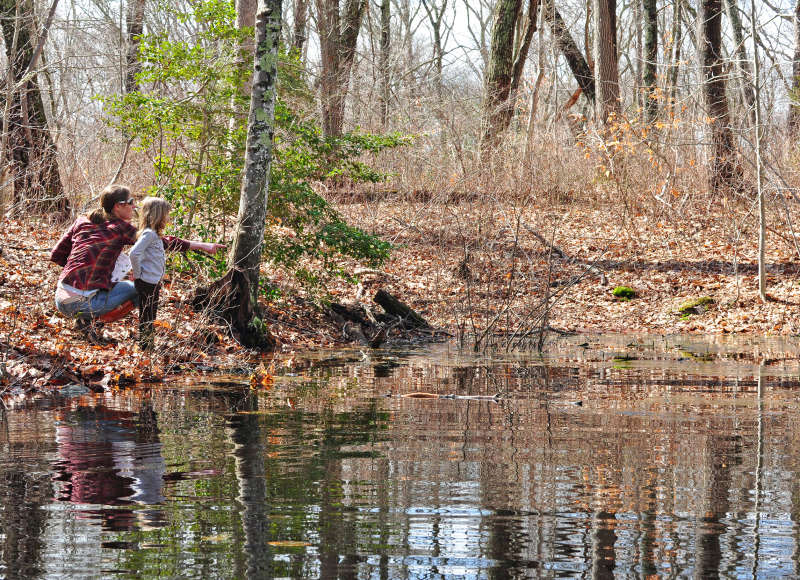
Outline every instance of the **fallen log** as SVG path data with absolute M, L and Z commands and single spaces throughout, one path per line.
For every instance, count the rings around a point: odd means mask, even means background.
M 378 304 L 389 314 L 403 319 L 408 328 L 431 328 L 430 324 L 420 315 L 408 306 L 384 290 L 378 290 L 373 300 Z

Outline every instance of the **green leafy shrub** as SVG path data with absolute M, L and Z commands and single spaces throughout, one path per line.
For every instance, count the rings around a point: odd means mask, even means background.
M 104 100 L 108 123 L 133 141 L 134 147 L 151 155 L 157 183 L 147 193 L 167 198 L 173 206 L 173 232 L 182 235 L 199 235 L 205 239 L 225 239 L 237 212 L 246 141 L 249 94 L 244 93 L 243 80 L 250 77 L 253 63 L 240 52 L 241 41 L 253 34 L 252 29 L 237 29 L 233 0 L 191 0 L 188 13 L 169 7 L 180 21 L 191 22 L 198 32 L 189 37 L 173 38 L 168 34 L 142 36 L 140 50 L 142 70 L 138 77 L 142 90 Z M 377 267 L 389 257 L 391 244 L 346 223 L 334 207 L 310 186 L 316 181 L 378 182 L 388 177 L 365 164 L 364 155 L 405 144 L 410 140 L 401 134 L 371 135 L 356 132 L 333 138 L 325 138 L 309 112 L 315 103 L 297 54 L 281 51 L 275 115 L 275 144 L 268 200 L 268 222 L 265 235 L 264 258 L 274 266 L 284 268 L 305 285 L 318 290 L 330 276 L 349 278 L 345 264 L 349 259 Z M 225 258 L 203 258 L 202 264 L 216 272 L 225 271 Z

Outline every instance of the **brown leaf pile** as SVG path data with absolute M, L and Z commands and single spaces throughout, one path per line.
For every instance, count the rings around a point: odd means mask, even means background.
M 591 332 L 711 333 L 754 333 L 797 334 L 800 330 L 797 314 L 800 303 L 797 256 L 790 227 L 773 222 L 767 254 L 769 301 L 760 302 L 757 289 L 756 240 L 753 223 L 714 211 L 688 220 L 657 218 L 647 213 L 621 215 L 607 209 L 580 207 L 558 208 L 521 204 L 463 201 L 459 203 L 379 202 L 345 205 L 341 209 L 348 219 L 396 245 L 391 261 L 381 270 L 353 267 L 361 281 L 356 287 L 340 281 L 327 288 L 335 300 L 375 307 L 371 300 L 378 289 L 385 289 L 413 307 L 433 325 L 461 338 L 489 333 L 521 336 L 540 324 L 566 331 Z M 162 292 L 156 352 L 147 354 L 135 348 L 136 314 L 106 327 L 105 333 L 119 342 L 113 346 L 93 346 L 82 340 L 70 321 L 54 310 L 53 295 L 60 268 L 48 261 L 49 251 L 61 233 L 59 228 L 27 222 L 5 220 L 0 261 L 0 392 L 17 394 L 79 382 L 99 390 L 131 382 L 160 380 L 176 373 L 201 373 L 258 364 L 259 356 L 240 347 L 220 325 L 197 316 L 188 303 L 197 276 L 175 274 Z M 265 271 L 275 286 L 282 288 L 285 298 L 266 306 L 266 321 L 286 351 L 340 346 L 346 342 L 341 329 L 295 289 L 286 275 Z M 682 315 L 679 309 L 686 301 L 707 296 L 713 300 L 708 308 Z M 630 301 L 616 300 L 611 291 L 621 285 L 632 287 L 638 296 Z

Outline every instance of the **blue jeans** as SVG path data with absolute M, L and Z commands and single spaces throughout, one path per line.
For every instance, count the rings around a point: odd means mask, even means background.
M 59 311 L 67 316 L 85 319 L 96 318 L 105 314 L 127 301 L 131 300 L 138 305 L 138 296 L 133 282 L 129 280 L 124 280 L 117 283 L 108 291 L 100 290 L 90 298 L 65 304 L 56 299 L 56 306 Z

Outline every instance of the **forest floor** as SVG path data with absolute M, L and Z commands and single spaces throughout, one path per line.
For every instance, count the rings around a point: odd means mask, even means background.
M 462 201 L 458 203 L 402 202 L 353 203 L 339 207 L 347 219 L 395 244 L 391 259 L 381 270 L 352 267 L 362 281 L 356 286 L 337 281 L 327 288 L 334 301 L 380 311 L 371 299 L 379 288 L 386 290 L 419 312 L 441 335 L 472 346 L 477 335 L 485 346 L 499 337 L 516 345 L 542 324 L 558 332 L 709 333 L 800 334 L 800 264 L 791 229 L 778 216 L 770 227 L 767 255 L 768 301 L 759 301 L 757 277 L 757 239 L 750 214 L 727 207 L 692 214 L 692 219 L 661 219 L 646 213 L 615 214 L 607 209 L 504 204 Z M 15 397 L 61 385 L 79 383 L 96 390 L 139 381 L 160 380 L 173 375 L 240 370 L 254 382 L 269 380 L 271 356 L 258 355 L 241 348 L 220 325 L 206 321 L 191 310 L 190 296 L 198 281 L 198 272 L 174 273 L 162 293 L 156 351 L 143 353 L 135 346 L 136 314 L 105 327 L 104 332 L 118 344 L 101 346 L 85 343 L 71 321 L 56 312 L 52 298 L 60 268 L 48 261 L 48 254 L 64 227 L 5 219 L 0 253 L 0 395 Z M 266 306 L 266 321 L 284 353 L 351 344 L 340 321 L 302 295 L 286 275 L 264 272 L 282 296 Z M 616 286 L 628 286 L 635 291 L 634 299 L 622 300 L 612 294 Z M 395 329 L 386 344 L 415 338 Z M 706 302 L 684 313 L 680 306 L 699 298 Z

